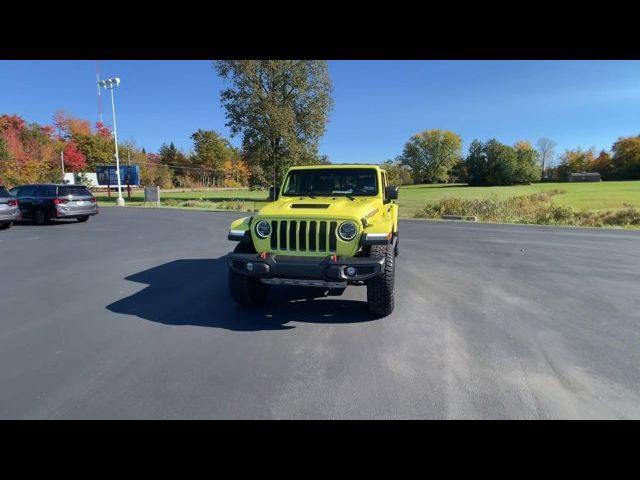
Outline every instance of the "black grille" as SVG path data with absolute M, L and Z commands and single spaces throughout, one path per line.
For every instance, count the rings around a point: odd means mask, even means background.
M 316 246 L 317 234 L 316 229 L 317 223 L 314 221 L 310 221 L 310 226 L 308 238 L 309 242 L 309 251 L 316 251 Z
M 336 236 L 336 232 L 337 222 L 332 222 L 330 223 L 329 234 L 329 250 L 333 252 L 336 251 L 337 247 Z
M 271 249 L 275 251 L 323 252 L 332 253 L 337 250 L 337 242 L 336 237 L 337 221 L 332 221 L 314 220 L 308 221 L 304 220 L 300 221 L 292 220 L 271 221 L 272 232 L 270 241 Z
M 281 220 L 279 230 L 280 228 L 280 250 L 287 250 L 287 223 L 286 221 L 282 221 Z
M 307 242 L 307 222 L 305 221 L 301 221 L 300 223 L 299 234 L 299 249 L 303 251 L 306 250 Z
M 292 221 L 290 222 L 289 223 L 289 250 L 296 250 L 297 248 L 297 237 L 296 233 L 297 223 L 296 221 Z
M 327 234 L 326 222 L 318 222 L 320 223 L 319 230 L 319 251 L 326 251 L 327 247 L 327 237 L 326 232 Z
M 272 230 L 271 239 L 271 249 L 275 251 L 278 247 L 278 222 L 276 221 L 272 221 L 271 224 L 271 232 Z

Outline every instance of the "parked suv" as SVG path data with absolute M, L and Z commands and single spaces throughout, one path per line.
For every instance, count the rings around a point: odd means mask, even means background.
M 0 186 L 0 229 L 6 229 L 11 227 L 13 221 L 21 219 L 20 212 L 17 199 L 13 198 L 4 186 Z
M 98 205 L 96 199 L 86 187 L 81 185 L 33 184 L 17 186 L 10 190 L 11 194 L 17 198 L 23 219 L 32 219 L 38 224 L 45 224 L 51 219 L 61 219 L 74 218 L 81 222 L 86 222 L 90 216 L 99 214 Z

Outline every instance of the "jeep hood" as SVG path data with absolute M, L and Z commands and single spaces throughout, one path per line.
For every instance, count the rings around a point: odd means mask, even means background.
M 276 201 L 265 206 L 260 210 L 259 217 L 271 217 L 275 218 L 286 217 L 304 217 L 308 218 L 335 217 L 351 218 L 355 220 L 359 220 L 376 209 L 377 197 L 356 197 L 352 200 L 347 197 L 324 197 L 318 196 L 314 198 L 308 197 L 282 197 Z

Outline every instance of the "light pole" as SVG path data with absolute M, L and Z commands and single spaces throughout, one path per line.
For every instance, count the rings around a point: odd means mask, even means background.
M 118 190 L 118 197 L 116 201 L 116 206 L 125 206 L 125 201 L 122 195 L 120 173 L 117 134 L 116 119 L 114 97 L 113 90 L 119 86 L 120 80 L 118 77 L 104 80 L 98 82 L 98 85 L 103 87 L 111 91 L 111 98 L 113 118 L 116 165 L 116 171 Z

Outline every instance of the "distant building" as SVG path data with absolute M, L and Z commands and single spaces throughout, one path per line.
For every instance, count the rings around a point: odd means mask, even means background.
M 71 184 L 83 184 L 90 187 L 94 187 L 98 186 L 97 176 L 96 173 L 83 173 L 84 179 L 80 178 L 80 174 L 74 173 L 69 172 L 64 174 L 64 183 Z
M 597 182 L 601 181 L 601 177 L 600 173 L 589 173 L 583 172 L 581 173 L 571 173 L 569 177 L 569 182 Z

